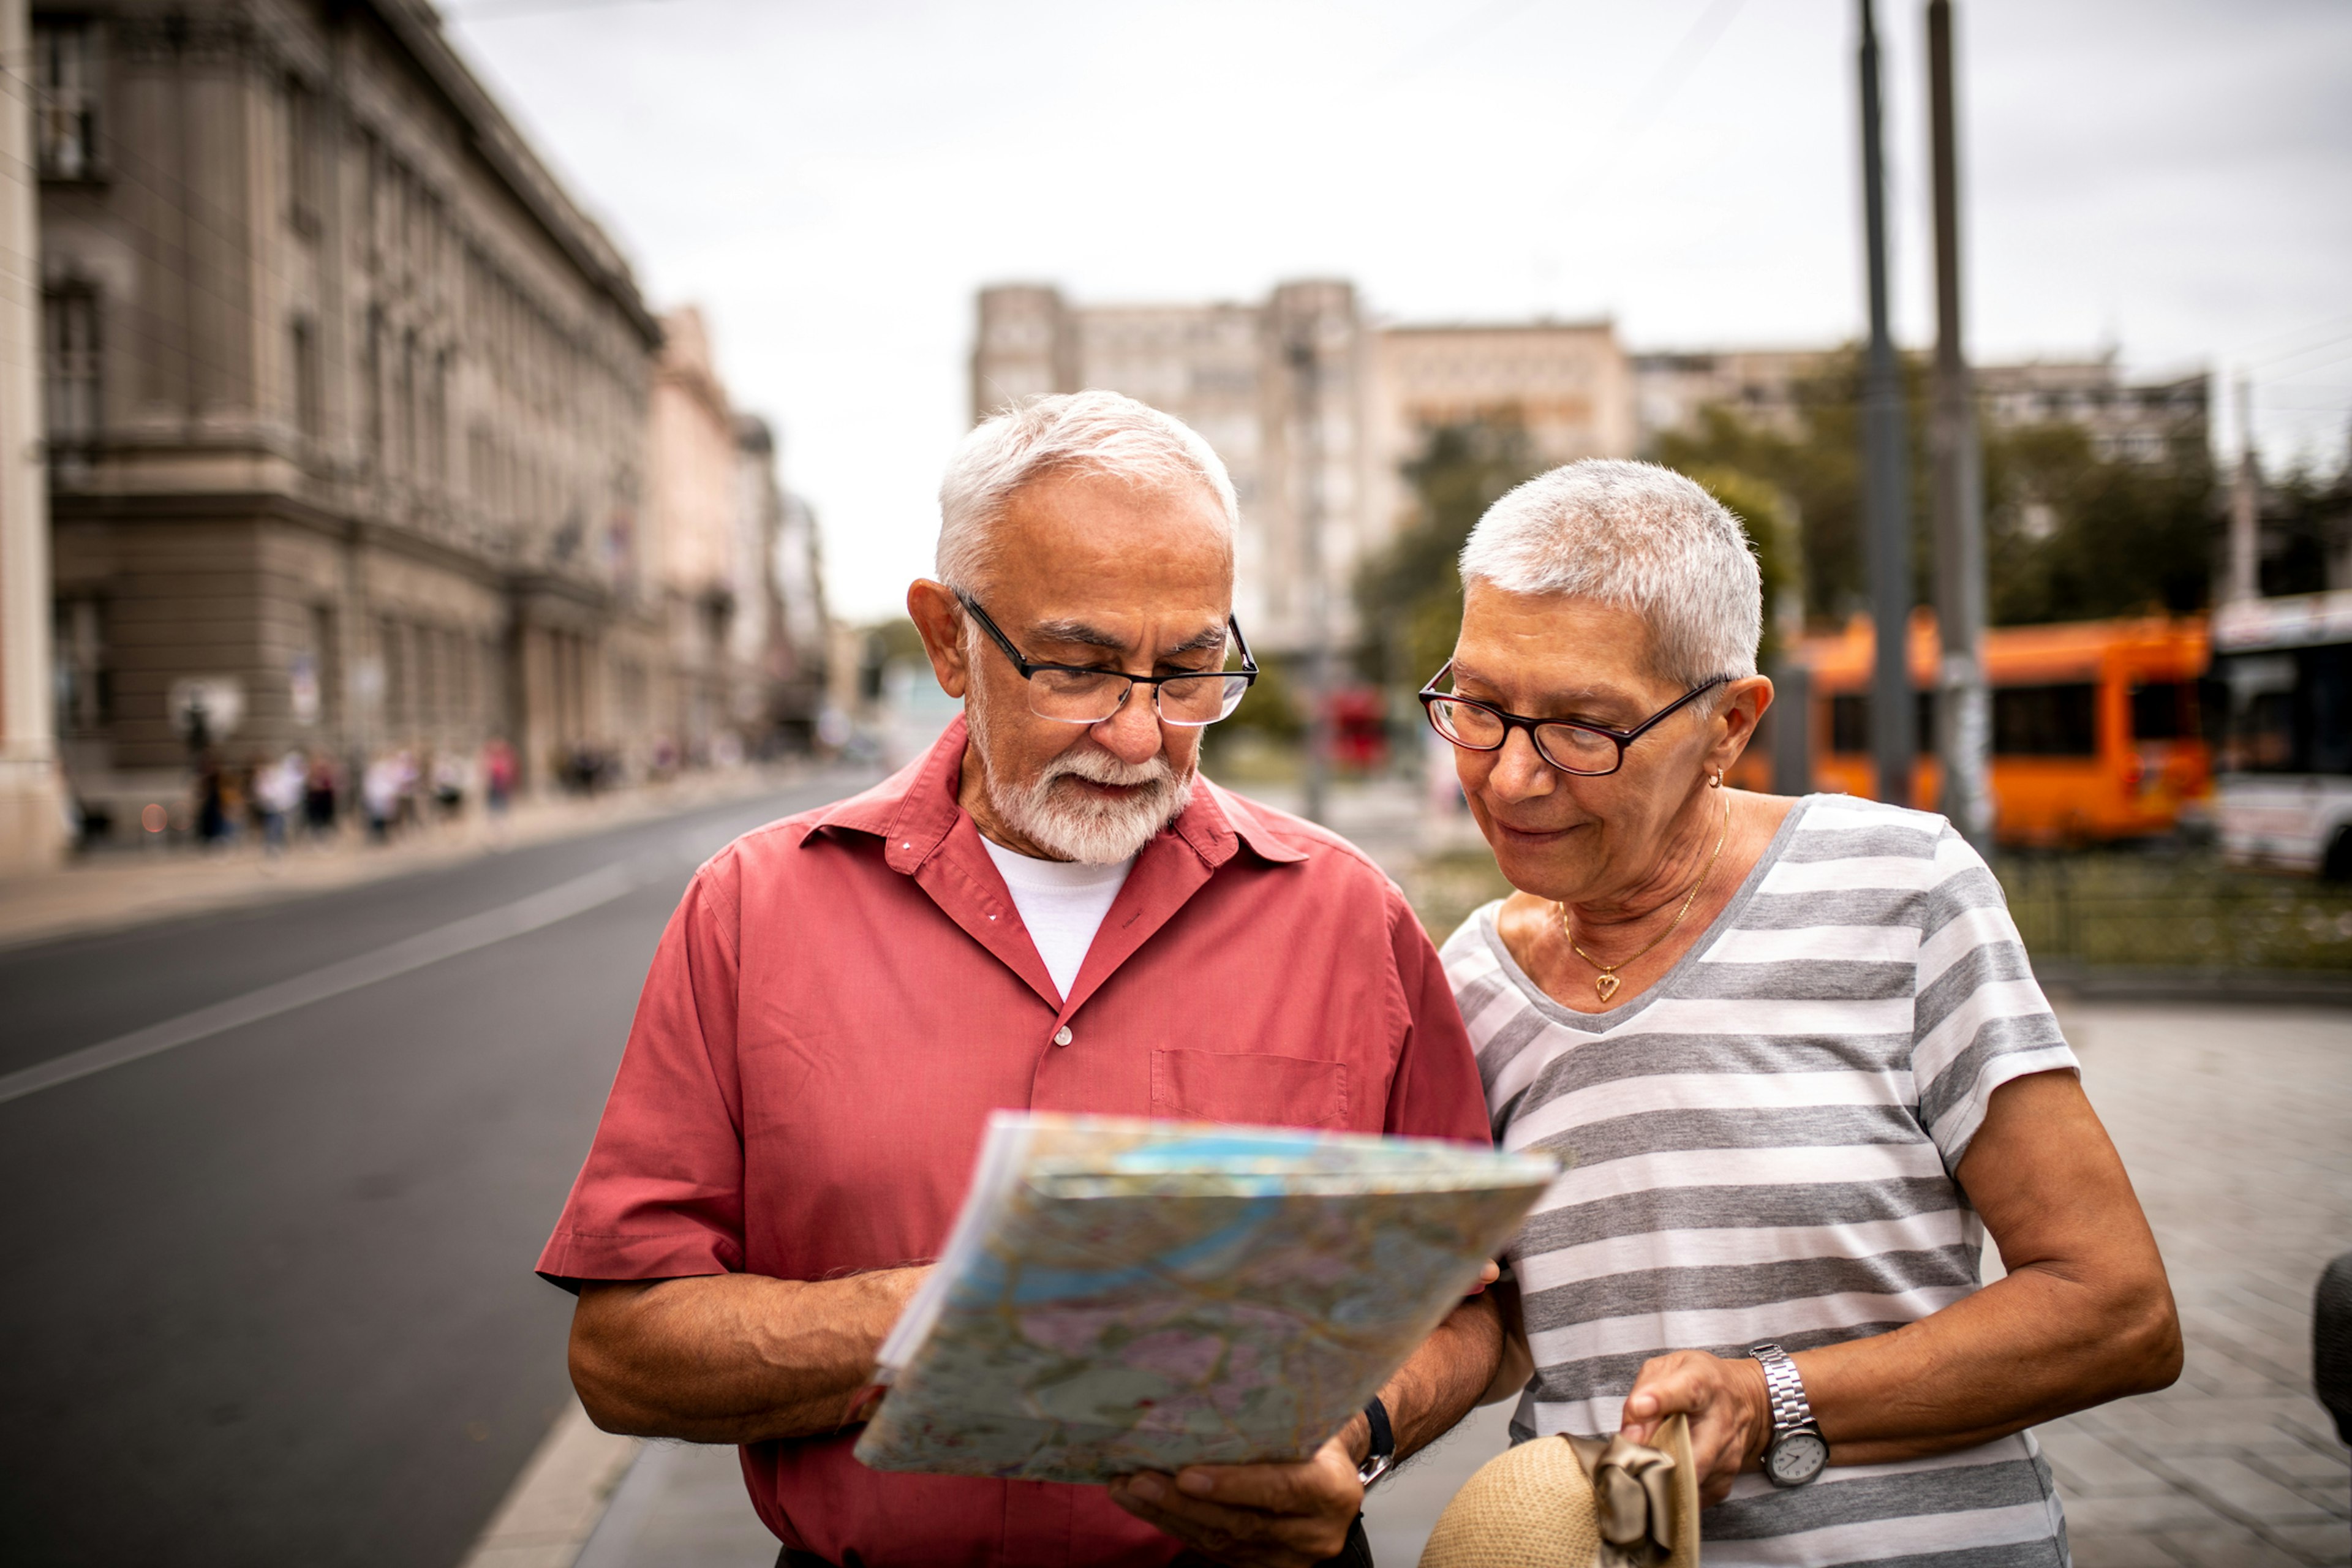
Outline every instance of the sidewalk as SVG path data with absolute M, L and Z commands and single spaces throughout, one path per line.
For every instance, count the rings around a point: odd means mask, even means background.
M 2326 1259 L 2352 1242 L 2352 1012 L 2100 1003 L 2063 1006 L 2063 1022 L 2084 1061 L 2087 1089 L 2120 1148 L 2166 1254 L 2188 1341 L 2188 1369 L 2175 1388 L 2058 1421 L 2038 1430 L 2065 1500 L 2072 1549 L 2080 1568 L 2271 1568 L 2352 1559 L 2352 1469 L 2310 1387 L 2311 1291 Z M 467 1564 L 478 1568 L 767 1568 L 777 1550 L 746 1499 L 733 1450 L 665 1443 L 640 1446 L 594 1433 L 576 1409 L 559 1426 Z M 1504 1447 L 1507 1405 L 1476 1413 L 1449 1437 L 1375 1489 L 1367 1522 L 1381 1568 L 1411 1568 L 1442 1506 L 1478 1464 Z M 552 1457 L 580 1454 L 568 1494 Z
M 251 840 L 213 852 L 182 846 L 104 850 L 47 872 L 0 879 L 0 949 L 196 913 L 243 907 L 363 883 L 766 793 L 809 777 L 814 769 L 800 764 L 747 766 L 685 774 L 670 781 L 588 797 L 556 795 L 518 801 L 496 831 L 484 812 L 471 809 L 453 822 L 426 824 L 385 845 L 370 844 L 352 823 L 322 845 L 299 840 L 274 858 Z

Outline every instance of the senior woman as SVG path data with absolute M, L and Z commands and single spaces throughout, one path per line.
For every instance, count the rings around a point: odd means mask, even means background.
M 1577 1161 L 1526 1225 L 1509 1257 L 1521 1329 L 1496 1392 L 1528 1376 L 1512 1433 L 1649 1436 L 1673 1412 L 1690 1416 L 1712 1568 L 1736 1563 L 2063 1564 L 2064 1525 L 2049 1471 L 2025 1428 L 2073 1410 L 2170 1384 L 2182 1362 L 2177 1319 L 2155 1242 L 1983 860 L 1939 816 L 1841 796 L 1749 795 L 1724 784 L 1772 697 L 1758 668 L 1759 574 L 1738 521 L 1690 480 L 1649 464 L 1589 460 L 1552 471 L 1498 500 L 1462 552 L 1465 617 L 1453 659 L 1422 695 L 1514 895 L 1475 913 L 1443 952 L 1478 1054 L 1498 1143 L 1562 1149 Z M 2009 1272 L 1980 1287 L 1980 1249 L 1989 1232 Z

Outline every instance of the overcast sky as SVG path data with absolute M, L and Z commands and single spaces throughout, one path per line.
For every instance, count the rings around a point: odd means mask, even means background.
M 1451 5 L 1381 0 L 999 0 L 992 5 L 783 0 L 448 0 L 449 33 L 578 197 L 625 248 L 653 304 L 700 303 L 738 403 L 778 423 L 788 481 L 818 509 L 835 611 L 859 620 L 891 613 L 929 557 L 939 468 L 965 423 L 973 290 L 993 280 L 1055 281 L 1080 301 L 1256 298 L 1287 277 L 1345 276 L 1380 315 L 1413 321 L 1613 316 L 1629 348 L 1818 344 L 1862 331 L 1854 5 L 1832 0 L 1493 0 Z M 2257 433 L 2269 460 L 2341 461 L 2352 401 L 2352 7 L 2337 0 L 1958 0 L 1969 349 L 1979 359 L 2116 350 L 2136 372 L 2210 367 L 2254 378 Z M 1926 171 L 1924 4 L 1882 5 L 1898 337 L 1922 344 L 1933 334 Z

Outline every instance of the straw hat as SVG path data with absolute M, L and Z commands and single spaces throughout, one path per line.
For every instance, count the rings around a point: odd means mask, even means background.
M 1518 1445 L 1481 1467 L 1444 1509 L 1420 1560 L 1422 1568 L 1696 1568 L 1699 1562 L 1697 1479 L 1685 1417 L 1677 1415 L 1660 1428 L 1654 1448 L 1591 1439 L 1545 1436 Z M 1612 1534 L 1650 1538 L 1604 1555 L 1601 1513 L 1611 1514 Z M 1596 1501 L 1595 1465 L 1612 1500 L 1606 1508 Z

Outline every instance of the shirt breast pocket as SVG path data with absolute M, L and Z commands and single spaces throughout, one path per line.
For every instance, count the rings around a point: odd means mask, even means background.
M 1234 1053 L 1192 1049 L 1161 1048 L 1152 1051 L 1151 1114 L 1161 1119 L 1307 1128 L 1343 1127 L 1348 1124 L 1349 1080 L 1346 1063 L 1259 1053 Z

